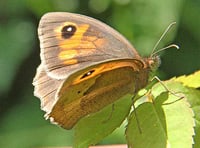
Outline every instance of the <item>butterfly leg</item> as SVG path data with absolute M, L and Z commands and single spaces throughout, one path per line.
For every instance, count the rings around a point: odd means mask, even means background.
M 151 81 L 156 80 L 164 87 L 167 91 L 168 92 L 173 95 L 179 98 L 179 99 L 176 100 L 172 102 L 168 103 L 164 103 L 163 105 L 165 105 L 173 103 L 178 101 L 184 98 L 184 96 L 177 95 L 181 93 L 182 92 L 174 92 L 167 87 L 163 82 L 164 81 L 160 80 L 157 76 L 154 76 Z

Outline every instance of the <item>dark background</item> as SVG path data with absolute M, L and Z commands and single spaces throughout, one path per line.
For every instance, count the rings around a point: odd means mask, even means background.
M 159 40 L 160 36 L 166 28 L 171 22 L 176 21 L 177 25 L 171 29 L 159 45 L 158 49 L 173 43 L 175 43 L 180 46 L 180 51 L 173 48 L 160 53 L 162 63 L 156 74 L 163 80 L 176 76 L 192 73 L 200 68 L 200 0 L 170 0 L 166 1 L 158 0 L 151 0 L 147 1 L 137 0 L 50 0 L 1 0 L 0 3 L 0 118 L 0 147 L 19 147 L 58 146 L 62 146 L 71 145 L 73 137 L 72 136 L 73 131 L 66 131 L 44 120 L 43 113 L 40 109 L 40 100 L 33 96 L 33 91 L 32 80 L 35 74 L 36 68 L 40 64 L 39 52 L 40 52 L 37 34 L 37 28 L 40 17 L 45 13 L 51 11 L 63 11 L 79 13 L 93 17 L 105 22 L 116 29 L 126 37 L 134 46 L 142 56 L 149 56 L 154 45 Z M 106 144 L 111 143 L 124 143 L 122 130 L 118 130 L 109 137 L 105 139 L 102 143 Z

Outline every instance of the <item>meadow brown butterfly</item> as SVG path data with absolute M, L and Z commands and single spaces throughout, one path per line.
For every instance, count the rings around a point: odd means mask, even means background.
M 158 63 L 159 59 L 157 56 L 146 58 L 142 58 L 134 48 L 123 36 L 113 29 L 105 24 L 99 21 L 89 17 L 77 14 L 62 12 L 55 12 L 45 14 L 40 21 L 38 30 L 40 42 L 41 54 L 40 53 L 41 63 L 37 70 L 37 72 L 33 82 L 35 89 L 33 94 L 41 99 L 41 109 L 46 112 L 46 118 L 49 118 L 52 122 L 56 123 L 66 129 L 71 129 L 82 117 L 100 110 L 106 106 L 113 103 L 120 98 L 128 93 L 133 95 L 140 89 L 146 86 L 148 82 L 149 73 L 154 66 Z

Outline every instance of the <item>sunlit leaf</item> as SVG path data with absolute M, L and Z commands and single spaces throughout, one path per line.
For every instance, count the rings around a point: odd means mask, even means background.
M 181 99 L 175 95 L 171 94 L 159 83 L 152 88 L 152 94 L 156 97 L 153 103 L 145 103 L 139 106 L 136 110 L 136 117 L 135 117 L 133 112 L 129 122 L 128 127 L 126 131 L 127 138 L 129 145 L 135 148 L 140 147 L 150 147 L 159 148 L 164 147 L 162 148 L 169 147 L 191 147 L 193 143 L 194 129 L 195 124 L 194 123 L 194 114 L 187 100 L 187 97 Z M 164 85 L 177 92 L 183 91 L 186 89 L 179 83 L 171 81 L 163 83 Z M 136 119 L 139 121 L 139 125 L 136 121 Z M 139 130 L 140 127 L 141 133 Z
M 188 76 L 181 76 L 175 79 L 175 81 L 177 81 L 183 83 L 183 85 L 190 87 L 197 88 L 199 88 L 200 86 L 200 71 L 199 71 L 195 72 L 195 73 Z

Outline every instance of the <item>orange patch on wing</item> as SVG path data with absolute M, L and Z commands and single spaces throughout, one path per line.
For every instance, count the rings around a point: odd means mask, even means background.
M 81 48 L 87 50 L 85 49 L 90 49 L 88 50 L 92 49 L 96 49 L 96 47 L 92 42 L 86 41 L 82 41 L 80 45 L 78 47 L 80 50 Z
M 76 59 L 69 59 L 71 60 L 66 60 L 65 59 L 64 64 L 68 65 L 72 65 L 78 63 L 78 60 Z
M 60 52 L 59 55 L 59 59 L 64 60 L 70 59 L 74 58 L 77 54 L 77 51 L 75 50 L 64 50 Z
M 131 61 L 127 60 L 128 61 L 123 60 L 119 60 L 117 61 L 110 61 L 109 63 L 109 61 L 102 64 L 99 64 L 92 67 L 90 67 L 84 71 L 86 72 L 91 70 L 95 70 L 94 71 L 92 75 L 87 77 L 83 79 L 81 79 L 82 75 L 81 75 L 75 79 L 74 80 L 72 84 L 74 85 L 91 78 L 92 77 L 98 76 L 97 75 L 107 71 L 110 71 L 114 69 L 126 67 L 131 67 L 135 70 L 133 71 L 139 71 L 142 66 L 140 62 L 140 64 L 134 63 L 133 63 L 132 59 Z
M 67 22 L 65 23 L 61 26 L 57 28 L 54 30 L 58 36 L 57 38 L 60 40 L 59 45 L 62 49 L 72 49 L 80 45 L 81 41 L 82 41 L 83 35 L 87 30 L 89 27 L 89 25 L 87 24 L 83 24 L 78 26 L 75 24 L 71 22 Z M 75 33 L 71 38 L 67 39 L 63 39 L 61 36 L 61 31 L 64 26 L 66 26 L 67 25 L 72 25 L 76 26 L 77 29 Z

